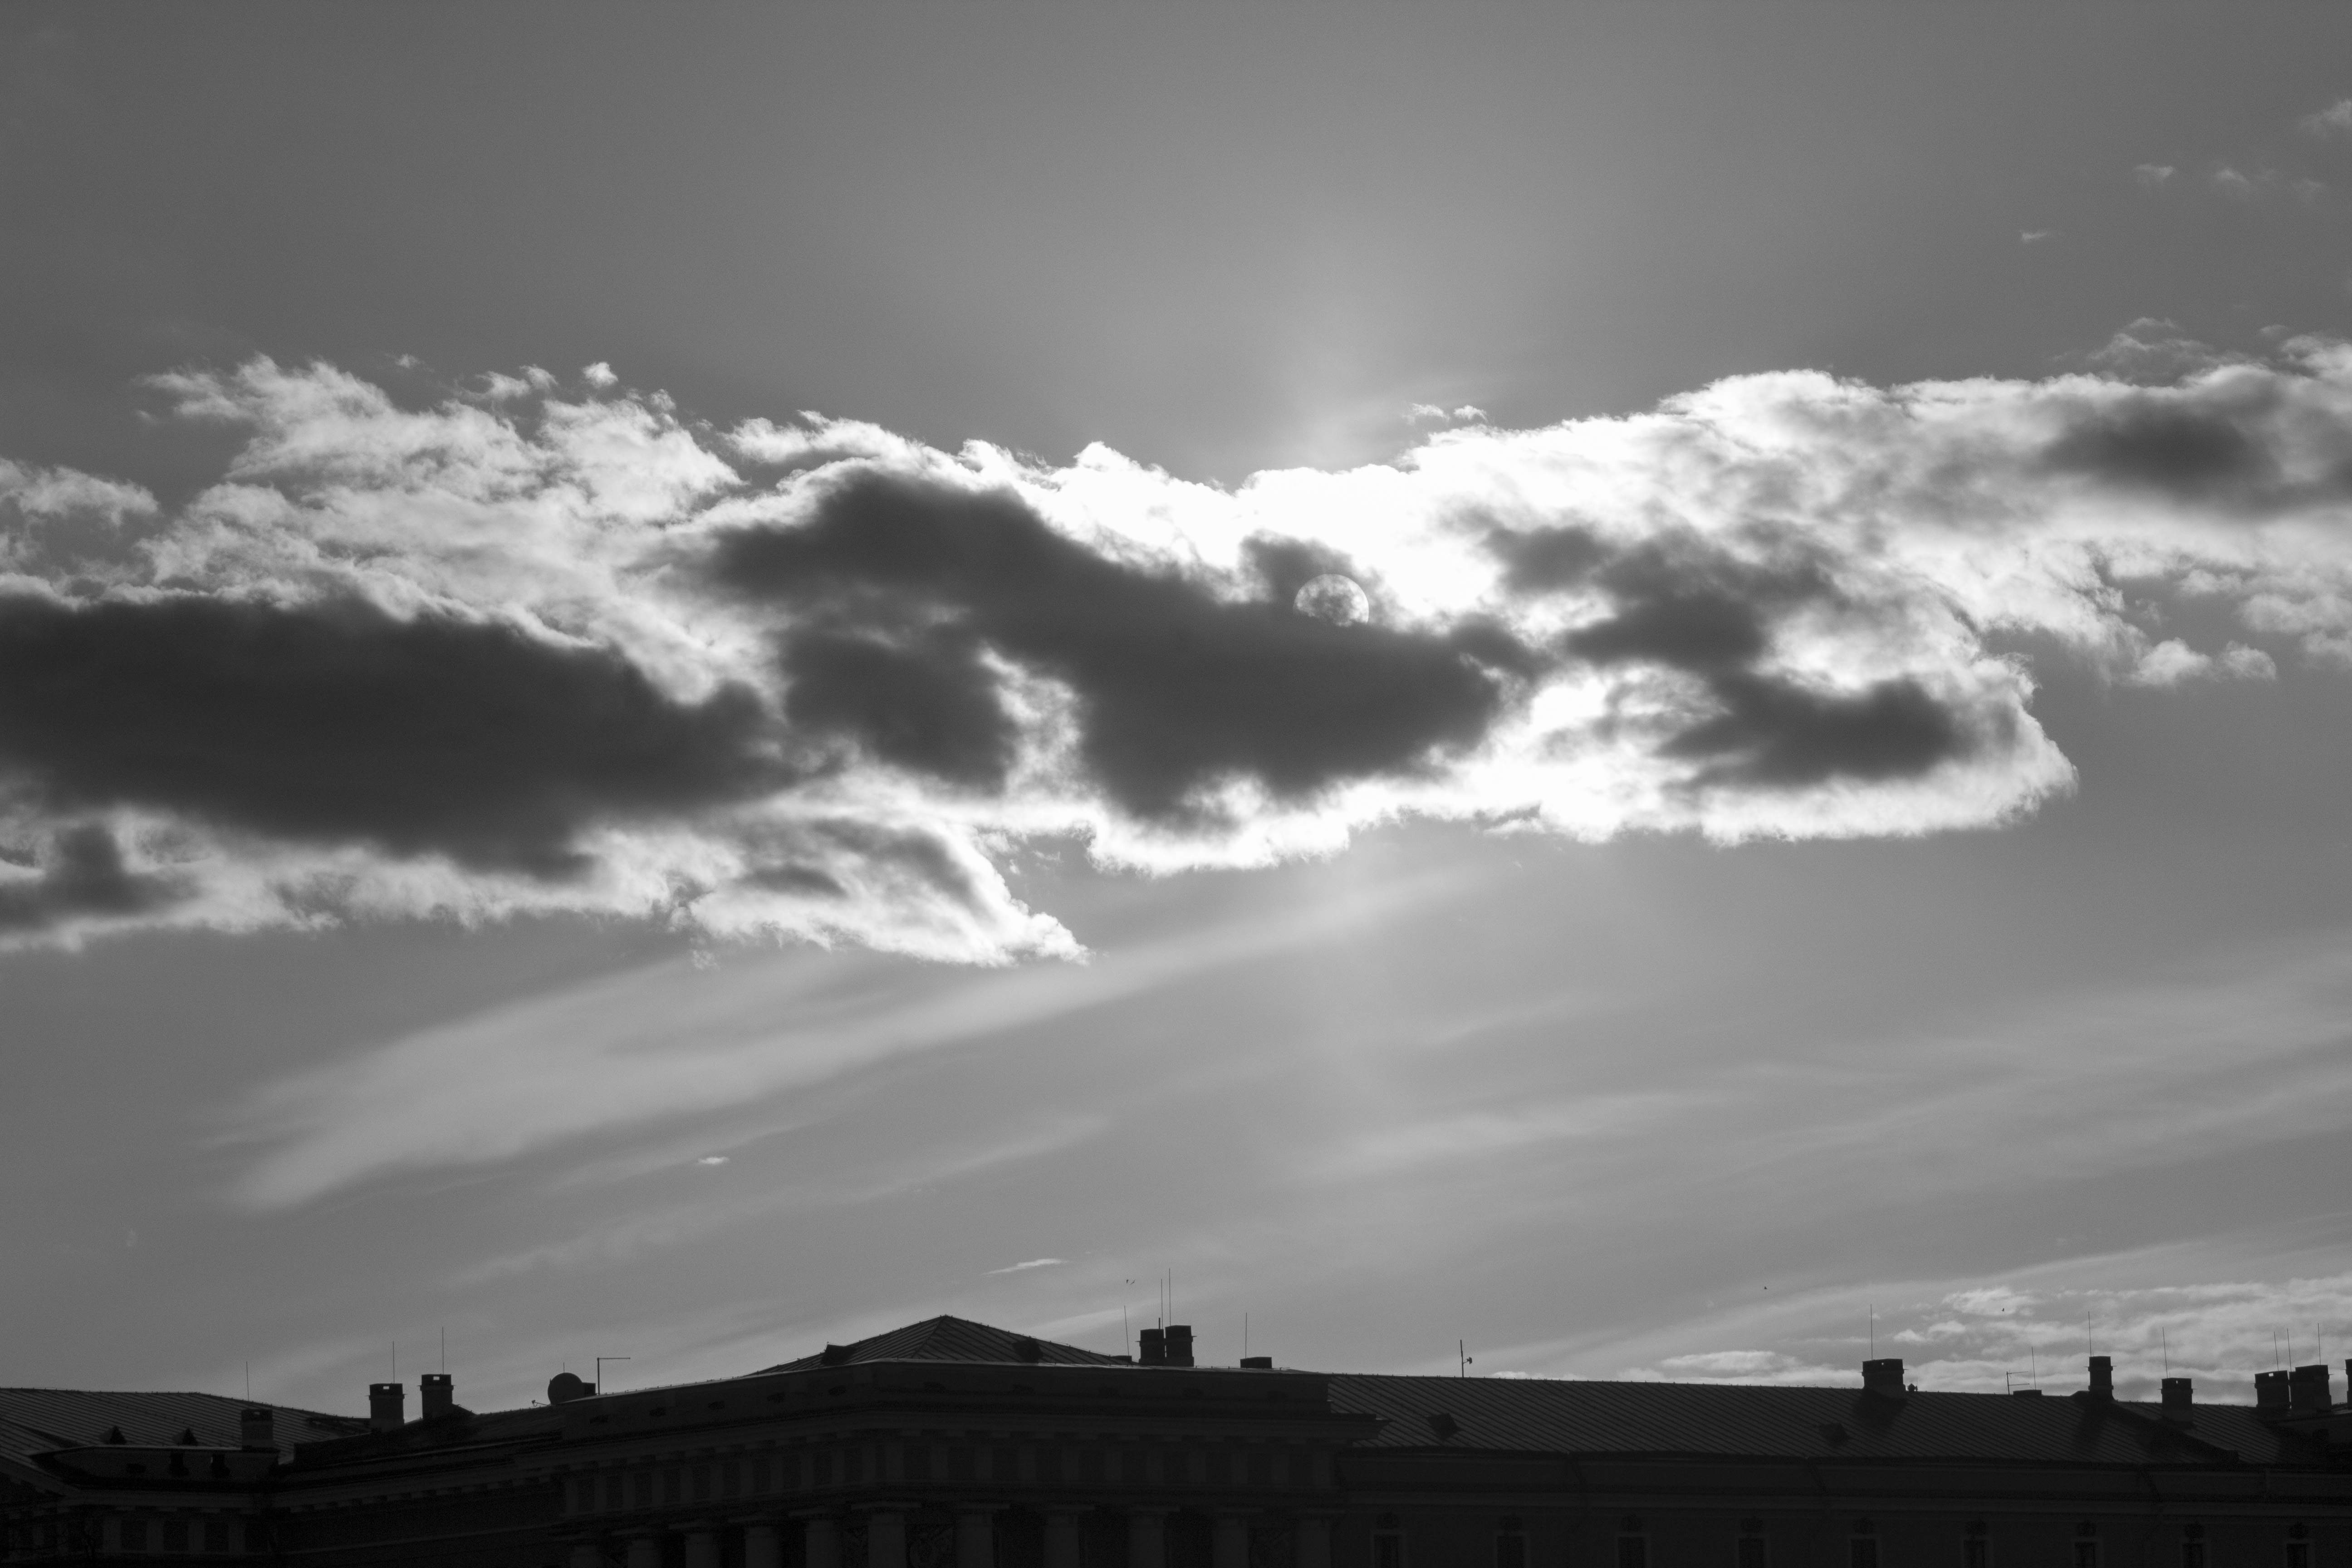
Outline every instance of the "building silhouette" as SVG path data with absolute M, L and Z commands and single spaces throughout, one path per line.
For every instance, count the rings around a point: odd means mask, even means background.
M 735 1378 L 609 1394 L 559 1376 L 545 1405 L 480 1414 L 462 1406 L 446 1374 L 426 1374 L 413 1419 L 399 1384 L 372 1385 L 368 1420 L 192 1394 L 0 1389 L 0 1561 L 142 1563 L 163 1557 L 339 1568 L 424 1563 L 465 1568 L 2340 1568 L 2352 1562 L 2352 1405 L 2336 1405 L 2325 1366 L 2262 1375 L 2253 1405 L 2196 1404 L 2188 1379 L 2168 1379 L 2158 1405 L 2116 1400 L 2104 1358 L 2092 1358 L 2089 1387 L 2065 1397 L 1917 1392 L 1894 1359 L 1865 1362 L 1861 1387 L 1811 1388 L 1421 1377 L 1194 1365 L 1189 1330 L 1149 1331 L 1135 1363 L 945 1316 Z

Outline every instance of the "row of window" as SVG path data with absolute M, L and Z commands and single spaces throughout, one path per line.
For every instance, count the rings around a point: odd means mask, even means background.
M 0 1556 L 5 1556 L 9 1546 L 25 1554 L 84 1553 L 110 1550 L 124 1553 L 256 1552 L 264 1549 L 261 1521 L 224 1515 L 204 1516 L 169 1515 L 158 1517 L 126 1515 L 110 1521 L 87 1516 L 65 1521 L 51 1520 L 22 1522 L 0 1538 Z M 110 1543 L 96 1537 L 101 1529 L 113 1535 Z
M 870 1466 L 877 1481 L 1029 1484 L 1192 1485 L 1303 1488 L 1314 1484 L 1312 1456 L 1301 1449 L 1218 1446 L 1062 1447 L 1046 1445 L 940 1445 L 908 1443 L 878 1447 L 861 1445 L 772 1452 L 680 1468 L 580 1477 L 572 1483 L 571 1507 L 574 1513 L 646 1508 L 800 1489 L 865 1484 Z M 897 1474 L 881 1474 L 886 1453 L 897 1451 Z
M 1731 1568 L 1770 1568 L 1770 1542 L 1759 1520 L 1744 1520 L 1731 1552 Z M 1615 1568 L 1651 1568 L 1651 1543 L 1638 1519 L 1627 1518 L 1614 1539 Z M 1528 1539 L 1517 1519 L 1506 1518 L 1494 1537 L 1494 1568 L 1529 1568 Z M 1372 1568 L 1407 1568 L 1404 1534 L 1391 1516 L 1382 1516 L 1372 1538 Z M 1856 1521 L 1846 1544 L 1848 1568 L 1881 1568 L 1881 1544 L 1873 1521 Z M 1983 1521 L 1970 1521 L 1958 1542 L 1958 1568 L 1992 1568 L 1991 1542 Z M 2096 1525 L 2086 1522 L 2076 1526 L 2069 1560 L 2074 1568 L 2103 1568 L 2102 1545 Z M 2177 1539 L 2179 1568 L 2208 1568 L 2205 1527 L 2193 1521 L 2182 1525 Z M 2312 1557 L 2306 1525 L 2290 1524 L 2282 1545 L 2281 1568 L 2311 1568 Z

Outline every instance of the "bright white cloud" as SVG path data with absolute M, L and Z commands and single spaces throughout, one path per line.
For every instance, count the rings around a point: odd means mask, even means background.
M 2352 648 L 2352 348 L 2293 338 L 2272 364 L 2221 360 L 2160 323 L 2136 323 L 2104 357 L 2168 355 L 2174 379 L 2148 385 L 2114 374 L 1869 387 L 1805 372 L 1733 378 L 1636 415 L 1517 431 L 1457 421 L 1386 466 L 1260 473 L 1232 490 L 1188 482 L 1097 447 L 1058 468 L 979 444 L 948 454 L 851 421 L 753 422 L 717 437 L 592 365 L 579 397 L 536 372 L 420 410 L 332 367 L 247 366 L 163 378 L 180 416 L 245 434 L 223 480 L 167 517 L 141 490 L 83 476 L 0 469 L 19 521 L 9 618 L 28 627 L 26 656 L 101 634 L 182 679 L 218 679 L 173 709 L 182 725 L 224 724 L 252 767 L 194 773 L 128 684 L 103 715 L 64 704 L 12 723 L 25 791 L 0 804 L 0 924 L 28 939 L 156 922 L 242 928 L 358 916 L 586 910 L 652 916 L 726 937 L 769 933 L 977 961 L 1076 951 L 1071 933 L 1010 891 L 1002 867 L 1024 839 L 1077 838 L 1102 865 L 1164 872 L 1335 852 L 1362 827 L 1414 815 L 1598 839 L 1628 831 L 1692 831 L 1715 840 L 1924 833 L 2000 825 L 2072 786 L 2073 770 L 2032 713 L 2032 675 L 2007 640 L 2029 633 L 2138 684 L 2273 674 L 2282 652 L 2334 666 Z M 258 637 L 297 708 L 358 679 L 371 726 L 270 725 L 222 650 Z M 1295 582 L 1328 569 L 1363 584 L 1374 613 L 1357 628 L 1286 615 Z M 2154 629 L 2183 596 L 2228 606 L 2249 639 L 2204 647 Z M 135 541 L 41 532 L 64 513 L 142 518 Z M 1055 565 L 1008 576 L 964 542 L 987 537 Z M 875 528 L 913 530 L 901 554 L 874 555 Z M 310 778 L 300 802 L 272 794 L 268 777 Z

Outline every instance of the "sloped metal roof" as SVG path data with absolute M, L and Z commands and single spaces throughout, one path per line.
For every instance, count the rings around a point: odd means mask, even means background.
M 977 1363 L 1034 1363 L 1045 1364 L 1125 1364 L 1119 1357 L 1017 1333 L 944 1314 L 837 1348 L 847 1352 L 828 1363 L 822 1352 L 761 1369 L 752 1375 L 809 1369 L 824 1365 L 888 1360 L 913 1360 Z M 1034 1357 L 1024 1353 L 1024 1346 L 1034 1346 Z
M 128 1444 L 149 1446 L 175 1444 L 183 1432 L 193 1432 L 199 1446 L 236 1447 L 240 1444 L 240 1415 L 243 1409 L 268 1407 L 276 1413 L 274 1436 L 282 1453 L 290 1453 L 293 1445 L 365 1429 L 365 1421 L 294 1407 L 199 1393 L 99 1391 L 0 1388 L 0 1455 L 22 1460 L 42 1451 L 101 1443 L 109 1428 L 119 1427 Z
M 1528 1453 L 1694 1455 L 1819 1459 L 1932 1459 L 2148 1465 L 2227 1463 L 2231 1454 L 2255 1464 L 2319 1462 L 2319 1452 L 2302 1437 L 2275 1430 L 2246 1406 L 2200 1405 L 2192 1427 L 2169 1428 L 2155 1405 L 1956 1393 L 1916 1393 L 1892 1400 L 1853 1389 L 1625 1382 L 1471 1379 L 1342 1373 L 1330 1377 L 1331 1401 L 1340 1409 L 1386 1417 L 1388 1425 L 1363 1447 L 1390 1449 L 1518 1451 Z

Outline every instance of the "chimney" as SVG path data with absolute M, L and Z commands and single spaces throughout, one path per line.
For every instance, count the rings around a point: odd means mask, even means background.
M 277 1446 L 274 1434 L 274 1410 L 268 1407 L 251 1407 L 242 1410 L 240 1417 L 240 1445 L 242 1448 L 275 1451 Z
M 1190 1367 L 1195 1365 L 1192 1347 L 1192 1331 L 1189 1326 L 1171 1324 L 1165 1330 L 1166 1363 L 1171 1366 Z
M 1156 1328 L 1140 1330 L 1139 1364 L 1156 1366 L 1167 1364 L 1166 1337 L 1162 1330 Z
M 2094 1355 L 2088 1358 L 2089 1394 L 2093 1400 L 2111 1401 L 2115 1398 L 2111 1356 Z
M 370 1384 L 369 1388 L 370 1426 L 372 1431 L 381 1432 L 399 1429 L 404 1423 L 404 1389 L 403 1384 L 393 1382 Z
M 1900 1358 L 1883 1358 L 1866 1361 L 1862 1364 L 1864 1392 L 1892 1398 L 1902 1398 L 1906 1393 L 1904 1363 Z
M 2169 1422 L 2186 1424 L 2193 1421 L 2193 1387 L 2191 1378 L 2184 1376 L 2174 1377 L 2168 1376 L 2161 1380 L 2161 1396 L 2163 1417 Z
M 424 1373 L 420 1380 L 421 1418 L 428 1421 L 449 1415 L 455 1408 L 452 1375 L 445 1373 Z
M 2256 1406 L 2258 1414 L 2271 1415 L 2285 1414 L 2291 1406 L 2290 1373 L 2284 1370 L 2259 1372 L 2255 1375 Z
M 2290 1375 L 2290 1402 L 2292 1409 L 2298 1414 L 2326 1414 L 2333 1405 L 2329 1369 L 2324 1363 L 2296 1367 Z

